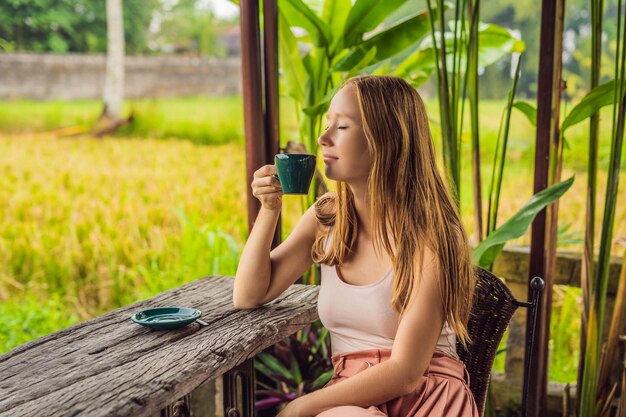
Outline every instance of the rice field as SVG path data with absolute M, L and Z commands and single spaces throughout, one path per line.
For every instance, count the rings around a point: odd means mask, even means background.
M 0 352 L 72 324 L 210 274 L 233 275 L 247 234 L 245 165 L 240 98 L 217 99 L 182 99 L 134 103 L 137 123 L 114 137 L 99 139 L 83 136 L 58 139 L 52 132 L 66 126 L 87 124 L 98 109 L 98 103 L 0 103 L 0 292 Z M 565 382 L 576 380 L 578 332 L 579 302 L 580 290 L 568 287 L 555 289 L 550 379 Z M 509 149 L 499 220 L 506 220 L 526 202 L 532 194 L 532 161 L 535 143 L 531 127 L 518 116 Z M 568 138 L 563 179 L 576 175 L 573 187 L 560 201 L 560 223 L 569 227 L 560 236 L 559 248 L 580 251 L 584 217 L 585 176 L 585 146 L 582 129 Z M 480 124 L 484 131 L 483 162 L 484 188 L 491 170 L 489 158 L 499 121 L 493 116 Z M 473 220 L 469 160 L 463 162 L 462 206 L 464 222 L 471 236 Z M 286 236 L 300 215 L 301 197 L 287 196 L 284 200 L 283 229 Z M 626 204 L 618 204 L 614 236 L 626 236 Z M 501 103 L 485 103 L 485 114 L 498 115 Z M 282 125 L 283 139 L 293 138 L 294 122 Z M 511 243 L 529 244 L 530 233 Z M 598 204 L 603 204 L 603 186 L 599 187 Z M 599 184 L 604 184 L 606 175 L 599 174 Z M 619 246 L 614 245 L 614 255 L 621 255 Z M 469 137 L 463 141 L 469 155 Z M 438 114 L 431 102 L 430 115 Z M 620 199 L 625 194 L 622 180 Z M 283 115 L 291 115 L 287 106 Z

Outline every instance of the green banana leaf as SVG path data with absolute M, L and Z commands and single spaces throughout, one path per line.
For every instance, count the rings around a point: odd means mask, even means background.
M 278 16 L 279 22 L 279 49 L 283 58 L 281 60 L 283 72 L 283 77 L 287 94 L 293 98 L 297 102 L 302 102 L 304 99 L 304 90 L 307 77 L 307 73 L 305 68 L 297 46 L 297 42 L 290 28 L 287 20 L 283 13 L 279 10 Z
M 525 49 L 525 43 L 517 39 L 506 29 L 497 25 L 493 24 L 480 23 L 478 28 L 479 34 L 479 67 L 485 67 L 491 65 L 505 55 L 512 53 L 522 53 Z M 444 35 L 446 46 L 446 50 L 451 52 L 447 56 L 446 63 L 450 69 L 452 68 L 455 37 L 453 32 L 446 32 Z M 457 44 L 457 50 L 458 56 L 457 68 L 465 68 L 466 64 L 466 48 Z M 432 37 L 426 37 L 420 46 L 420 49 L 433 49 L 433 42 Z M 438 31 L 436 37 L 438 45 L 440 36 Z M 457 27 L 461 27 L 460 23 Z
M 327 24 L 323 21 L 301 0 L 279 0 L 278 5 L 279 9 L 284 15 L 290 26 L 300 27 L 306 30 L 313 38 L 315 46 L 326 46 L 331 44 L 332 40 L 332 34 L 330 29 Z
M 353 74 L 370 65 L 372 65 L 377 53 L 377 48 L 373 47 L 367 51 L 364 47 L 360 47 L 340 58 L 332 68 L 333 72 L 348 71 Z
M 613 104 L 614 96 L 614 90 L 616 86 L 615 80 L 611 80 L 594 88 L 571 110 L 561 125 L 561 132 L 563 133 L 570 127 L 585 120 L 598 111 L 602 107 Z
M 514 108 L 516 108 L 522 112 L 533 126 L 536 127 L 537 111 L 535 107 L 530 104 L 526 102 L 520 101 L 516 101 L 513 105 Z
M 372 31 L 382 23 L 388 15 L 401 6 L 408 0 L 357 0 L 352 7 L 348 15 L 343 32 L 344 46 L 352 46 L 360 42 L 364 33 Z
M 313 117 L 324 114 L 328 108 L 330 101 L 334 95 L 336 91 L 331 91 L 319 102 L 312 106 L 303 108 L 303 112 L 308 116 Z
M 407 0 L 401 7 L 395 10 L 387 16 L 381 24 L 381 26 L 386 28 L 394 26 L 401 22 L 405 20 L 410 19 L 421 13 L 421 11 L 424 7 L 424 0 Z M 448 10 L 452 6 L 448 3 L 444 3 L 444 10 Z
M 366 40 L 361 43 L 335 66 L 334 70 L 339 71 L 346 71 L 352 68 L 351 64 L 361 61 L 364 56 L 374 47 L 376 51 L 375 58 L 369 63 L 374 64 L 390 57 L 398 53 L 415 44 L 429 33 L 430 30 L 428 12 L 424 11 L 417 15 L 383 31 Z
M 412 53 L 410 57 L 404 60 L 393 70 L 393 74 L 407 79 L 411 80 L 412 84 L 416 87 L 424 83 L 431 75 L 436 68 L 435 55 L 434 51 L 431 47 L 427 49 L 420 49 Z
M 545 189 L 533 196 L 524 207 L 523 207 L 505 223 L 495 230 L 489 235 L 473 250 L 472 257 L 474 264 L 484 268 L 490 267 L 496 257 L 501 251 L 507 241 L 518 238 L 523 235 L 531 224 L 537 214 L 545 207 L 559 198 L 570 188 L 574 181 L 574 176 L 568 179 Z
M 525 43 L 513 36 L 509 30 L 494 24 L 479 23 L 479 60 L 478 65 L 482 67 L 488 66 L 500 59 L 503 55 L 511 53 L 523 53 L 525 50 Z
M 326 22 L 332 34 L 334 34 L 333 38 L 333 42 L 330 49 L 331 54 L 335 51 L 343 48 L 342 44 L 343 40 L 342 34 L 347 18 L 352 6 L 351 0 L 325 0 L 322 11 L 322 20 Z M 339 33 L 339 36 L 334 35 Z

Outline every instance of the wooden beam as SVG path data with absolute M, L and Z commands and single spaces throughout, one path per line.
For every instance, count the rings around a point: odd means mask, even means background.
M 246 179 L 248 222 L 248 230 L 251 230 L 260 208 L 260 203 L 253 195 L 250 185 L 253 179 L 254 172 L 266 162 L 265 134 L 263 101 L 262 68 L 260 49 L 259 10 L 258 0 L 241 0 L 240 5 L 241 57 L 242 87 L 244 108 L 246 167 Z
M 525 371 L 525 379 L 530 378 L 528 397 L 528 407 L 525 411 L 529 417 L 540 417 L 547 406 L 547 384 L 548 350 L 552 289 L 554 280 L 552 276 L 546 276 L 545 254 L 546 242 L 546 211 L 544 208 L 536 217 L 532 225 L 531 234 L 531 248 L 528 281 L 535 276 L 541 276 L 545 281 L 546 286 L 542 295 L 539 306 L 533 351 L 524 353 L 531 356 L 532 361 L 528 371 Z M 557 8 L 555 0 L 542 0 L 539 68 L 537 94 L 537 119 L 535 165 L 534 188 L 534 195 L 547 187 L 550 149 L 552 104 L 554 81 L 554 72 L 555 28 Z M 530 319 L 528 319 L 526 333 L 530 334 Z M 532 295 L 532 290 L 529 285 L 528 292 L 528 300 Z
M 264 40 L 263 45 L 264 67 L 265 95 L 265 128 L 266 164 L 273 164 L 275 154 L 279 153 L 280 145 L 279 118 L 279 94 L 278 53 L 278 13 L 277 0 L 263 0 L 264 14 Z M 281 241 L 281 217 L 279 217 L 272 245 L 272 247 L 278 246 Z

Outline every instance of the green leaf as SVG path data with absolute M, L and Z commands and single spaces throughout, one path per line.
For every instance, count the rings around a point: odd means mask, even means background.
M 365 67 L 370 64 L 376 55 L 376 46 L 368 50 L 362 47 L 359 47 L 343 57 L 334 65 L 332 70 L 336 72 L 345 71 L 357 71 Z
M 424 0 L 407 0 L 403 5 L 388 15 L 382 23 L 383 27 L 389 27 L 394 26 L 400 22 L 413 17 L 422 12 L 420 10 L 424 8 Z M 449 9 L 449 3 L 444 3 L 444 9 L 447 10 Z
M 601 108 L 608 105 L 613 104 L 614 94 L 614 90 L 616 86 L 615 80 L 611 80 L 594 88 L 571 110 L 561 125 L 561 133 L 563 133 L 570 127 L 588 118 L 595 113 Z
M 581 394 L 580 415 L 589 416 L 594 416 L 594 407 L 596 403 L 597 383 L 599 367 L 599 357 L 600 353 L 598 349 L 599 325 L 595 302 L 599 301 L 599 297 L 591 296 L 591 305 L 588 312 L 587 335 L 585 354 L 585 360 L 583 372 L 583 380 Z
M 341 35 L 351 8 L 352 4 L 350 0 L 325 0 L 322 12 L 322 20 L 327 23 L 331 33 Z M 331 47 L 331 53 L 336 50 L 342 49 L 340 44 L 343 40 L 343 36 L 334 36 L 333 40 L 333 44 Z
M 292 97 L 297 102 L 302 102 L 304 98 L 304 92 L 305 80 L 308 78 L 302 58 L 300 56 L 296 40 L 282 12 L 280 9 L 278 14 L 279 24 L 279 47 L 284 59 L 281 59 L 286 90 L 288 95 Z
M 275 374 L 273 372 L 264 364 L 258 360 L 254 360 L 254 366 L 257 371 L 269 377 Z
M 291 376 L 287 377 L 277 373 L 273 371 L 259 360 L 257 357 L 254 361 L 254 366 L 257 371 L 271 379 L 282 382 L 287 386 L 293 388 L 291 389 L 296 389 L 298 385 Z
M 479 27 L 479 59 L 478 66 L 485 67 L 495 62 L 505 55 L 512 53 L 522 53 L 525 49 L 525 43 L 515 38 L 509 30 L 494 24 L 481 24 Z
M 344 44 L 347 46 L 352 46 L 360 41 L 364 33 L 374 30 L 380 23 L 384 21 L 387 16 L 396 9 L 404 4 L 408 0 L 357 0 L 350 11 L 343 31 Z
M 489 235 L 473 250 L 472 257 L 474 264 L 484 268 L 489 267 L 497 256 L 501 251 L 507 241 L 518 238 L 523 235 L 531 224 L 537 214 L 545 207 L 559 198 L 570 188 L 574 180 L 574 176 L 568 179 L 545 189 L 533 196 L 524 207 L 523 207 L 505 223 L 495 230 Z
M 328 329 L 324 327 L 321 331 L 319 336 L 317 338 L 315 345 L 315 349 L 316 351 L 320 349 L 321 345 L 325 343 L 325 340 L 329 333 Z
M 332 38 L 332 34 L 327 24 L 323 21 L 305 4 L 300 0 L 280 0 L 278 4 L 279 9 L 283 12 L 287 22 L 289 22 L 289 26 L 303 28 L 312 35 L 316 46 L 326 46 L 331 44 Z
M 374 47 L 376 51 L 375 57 L 371 62 L 372 64 L 383 60 L 397 54 L 411 46 L 413 51 L 417 48 L 419 41 L 430 31 L 428 12 L 425 11 L 413 17 L 405 20 L 394 26 L 389 28 L 358 44 L 358 47 L 345 57 L 341 62 L 353 62 L 361 60 L 366 51 L 370 51 Z
M 302 376 L 298 362 L 294 354 L 292 352 L 291 355 L 291 363 L 290 368 L 293 380 L 294 379 L 298 385 L 302 383 Z
M 290 371 L 273 356 L 265 352 L 260 352 L 257 356 L 258 359 L 273 372 L 284 377 L 289 379 L 293 379 Z
M 527 118 L 532 125 L 536 127 L 537 111 L 535 107 L 530 104 L 526 102 L 520 101 L 516 101 L 513 105 L 513 107 L 521 111 Z
M 324 114 L 328 108 L 330 101 L 336 92 L 335 91 L 331 91 L 319 102 L 312 106 L 304 108 L 303 111 L 306 114 L 311 117 L 313 117 Z
M 388 58 L 360 70 L 360 74 L 393 74 L 405 78 L 415 86 L 420 86 L 415 82 L 418 78 L 424 81 L 430 76 L 435 67 L 434 53 L 432 47 L 426 50 L 408 48 Z
M 318 377 L 315 380 L 311 385 L 311 391 L 316 390 L 321 388 L 327 384 L 333 376 L 334 370 L 330 370 L 328 371 L 323 373 Z
M 428 79 L 436 67 L 435 58 L 435 52 L 433 48 L 429 48 L 425 49 L 420 49 L 414 52 L 398 65 L 393 74 L 404 78 L 410 81 L 413 85 L 417 87 Z
M 325 88 L 330 71 L 330 67 L 327 56 L 323 48 L 311 48 L 305 58 L 305 65 L 308 77 L 305 83 L 305 95 L 303 105 L 306 106 L 311 106 L 318 103 L 323 98 L 326 93 Z
M 511 53 L 522 53 L 525 49 L 525 43 L 517 39 L 506 29 L 494 24 L 479 23 L 479 60 L 478 65 L 481 67 L 489 66 L 504 56 Z M 446 57 L 448 68 L 452 69 L 455 37 L 453 32 L 448 31 L 444 35 L 447 53 Z M 466 68 L 466 58 L 467 50 L 457 43 L 456 45 L 458 58 L 457 68 Z M 426 37 L 419 48 L 424 49 L 432 48 L 433 44 L 432 37 Z M 440 46 L 440 35 L 437 33 L 436 38 L 437 46 Z M 462 27 L 459 23 L 458 28 Z

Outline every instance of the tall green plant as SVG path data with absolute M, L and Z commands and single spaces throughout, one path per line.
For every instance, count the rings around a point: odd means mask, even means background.
M 610 381 L 610 374 L 613 367 L 614 367 L 617 347 L 622 318 L 626 309 L 626 249 L 622 258 L 622 266 L 620 275 L 618 280 L 618 284 L 612 317 L 606 347 L 603 351 L 603 353 L 598 380 L 597 399 L 600 404 L 604 403 L 600 416 L 603 417 L 608 416 L 608 412 L 614 395 L 617 389 L 618 381 Z M 624 402 L 626 394 L 626 387 L 622 381 L 621 396 L 621 401 Z M 626 245 L 626 239 L 622 237 L 619 241 L 622 245 Z M 621 408 L 622 416 L 626 412 L 626 408 Z
M 618 0 L 618 20 L 617 45 L 615 67 L 615 86 L 613 90 L 613 125 L 611 137 L 611 149 L 603 217 L 600 246 L 597 269 L 590 285 L 590 298 L 587 313 L 588 320 L 586 331 L 586 340 L 582 386 L 579 411 L 580 415 L 596 417 L 601 410 L 605 398 L 598 398 L 598 377 L 602 352 L 602 337 L 608 281 L 610 251 L 612 239 L 619 181 L 620 168 L 626 113 L 626 105 L 624 95 L 626 91 L 624 84 L 626 77 L 626 33 L 624 29 L 622 0 Z
M 476 240 L 477 242 L 483 239 L 482 188 L 480 170 L 481 165 L 480 160 L 479 131 L 479 96 L 478 57 L 478 25 L 480 14 L 480 0 L 469 0 L 467 5 L 468 9 L 470 31 L 468 51 L 467 84 L 469 89 L 468 96 L 470 107 L 471 134 L 472 154 L 472 168 L 474 204 L 474 216 Z M 462 135 L 462 124 L 461 122 L 460 136 Z
M 456 0 L 452 9 L 455 14 L 451 20 L 447 19 L 443 0 L 436 0 L 436 6 L 440 13 L 436 15 L 432 0 L 426 0 L 429 12 L 431 33 L 430 40 L 434 52 L 439 98 L 439 108 L 443 155 L 449 187 L 460 208 L 461 139 L 463 132 L 465 101 L 469 99 L 470 111 L 470 131 L 472 139 L 472 157 L 474 185 L 474 208 L 476 227 L 481 229 L 476 233 L 479 241 L 482 237 L 482 223 L 479 134 L 479 113 L 478 76 L 479 70 L 508 54 L 524 52 L 525 44 L 513 37 L 508 30 L 492 25 L 487 25 L 479 22 L 480 0 Z M 466 18 L 466 8 L 469 14 Z
M 532 197 L 526 205 L 500 227 L 496 224 L 499 199 L 507 147 L 511 116 L 520 68 L 518 59 L 512 88 L 503 116 L 494 159 L 490 191 L 486 230 L 487 239 L 482 239 L 482 224 L 479 130 L 478 110 L 479 106 L 478 83 L 478 68 L 509 53 L 521 54 L 525 48 L 524 43 L 514 38 L 507 30 L 479 23 L 480 0 L 457 0 L 454 5 L 455 17 L 449 24 L 451 32 L 445 32 L 446 19 L 443 0 L 437 0 L 439 16 L 435 15 L 431 0 L 427 0 L 431 31 L 431 43 L 434 53 L 439 93 L 443 155 L 450 188 L 457 199 L 460 194 L 461 138 L 463 133 L 464 105 L 467 98 L 470 104 L 470 128 L 472 140 L 472 157 L 474 192 L 475 227 L 478 231 L 476 240 L 481 243 L 473 250 L 473 259 L 476 264 L 489 269 L 506 242 L 525 233 L 537 213 L 555 201 L 570 188 L 574 178 L 552 186 Z M 496 49 L 492 43 L 497 36 L 500 40 Z M 482 36 L 490 31 L 495 36 L 489 37 Z M 465 17 L 466 8 L 469 16 Z M 517 107 L 525 108 L 524 104 Z
M 583 307 L 581 321 L 580 357 L 581 359 L 577 381 L 576 406 L 580 404 L 581 387 L 583 386 L 583 374 L 587 335 L 586 330 L 588 323 L 587 311 L 589 310 L 589 299 L 591 291 L 590 284 L 594 275 L 594 265 L 593 261 L 596 211 L 596 199 L 598 143 L 599 115 L 597 111 L 590 117 L 589 136 L 589 155 L 587 169 L 587 187 L 586 210 L 585 237 L 581 262 L 581 283 Z M 591 73 L 590 86 L 592 90 L 598 86 L 600 78 L 602 47 L 603 5 L 603 0 L 591 0 L 591 14 L 592 36 L 591 45 L 592 49 L 591 58 Z
M 490 186 L 489 191 L 489 198 L 487 215 L 486 236 L 495 230 L 497 222 L 497 215 L 498 211 L 506 157 L 510 127 L 511 114 L 514 104 L 514 100 L 517 88 L 517 84 L 519 79 L 521 66 L 521 59 L 518 59 L 512 88 L 508 95 L 507 106 L 503 112 L 502 120 L 498 134 L 494 155 Z

